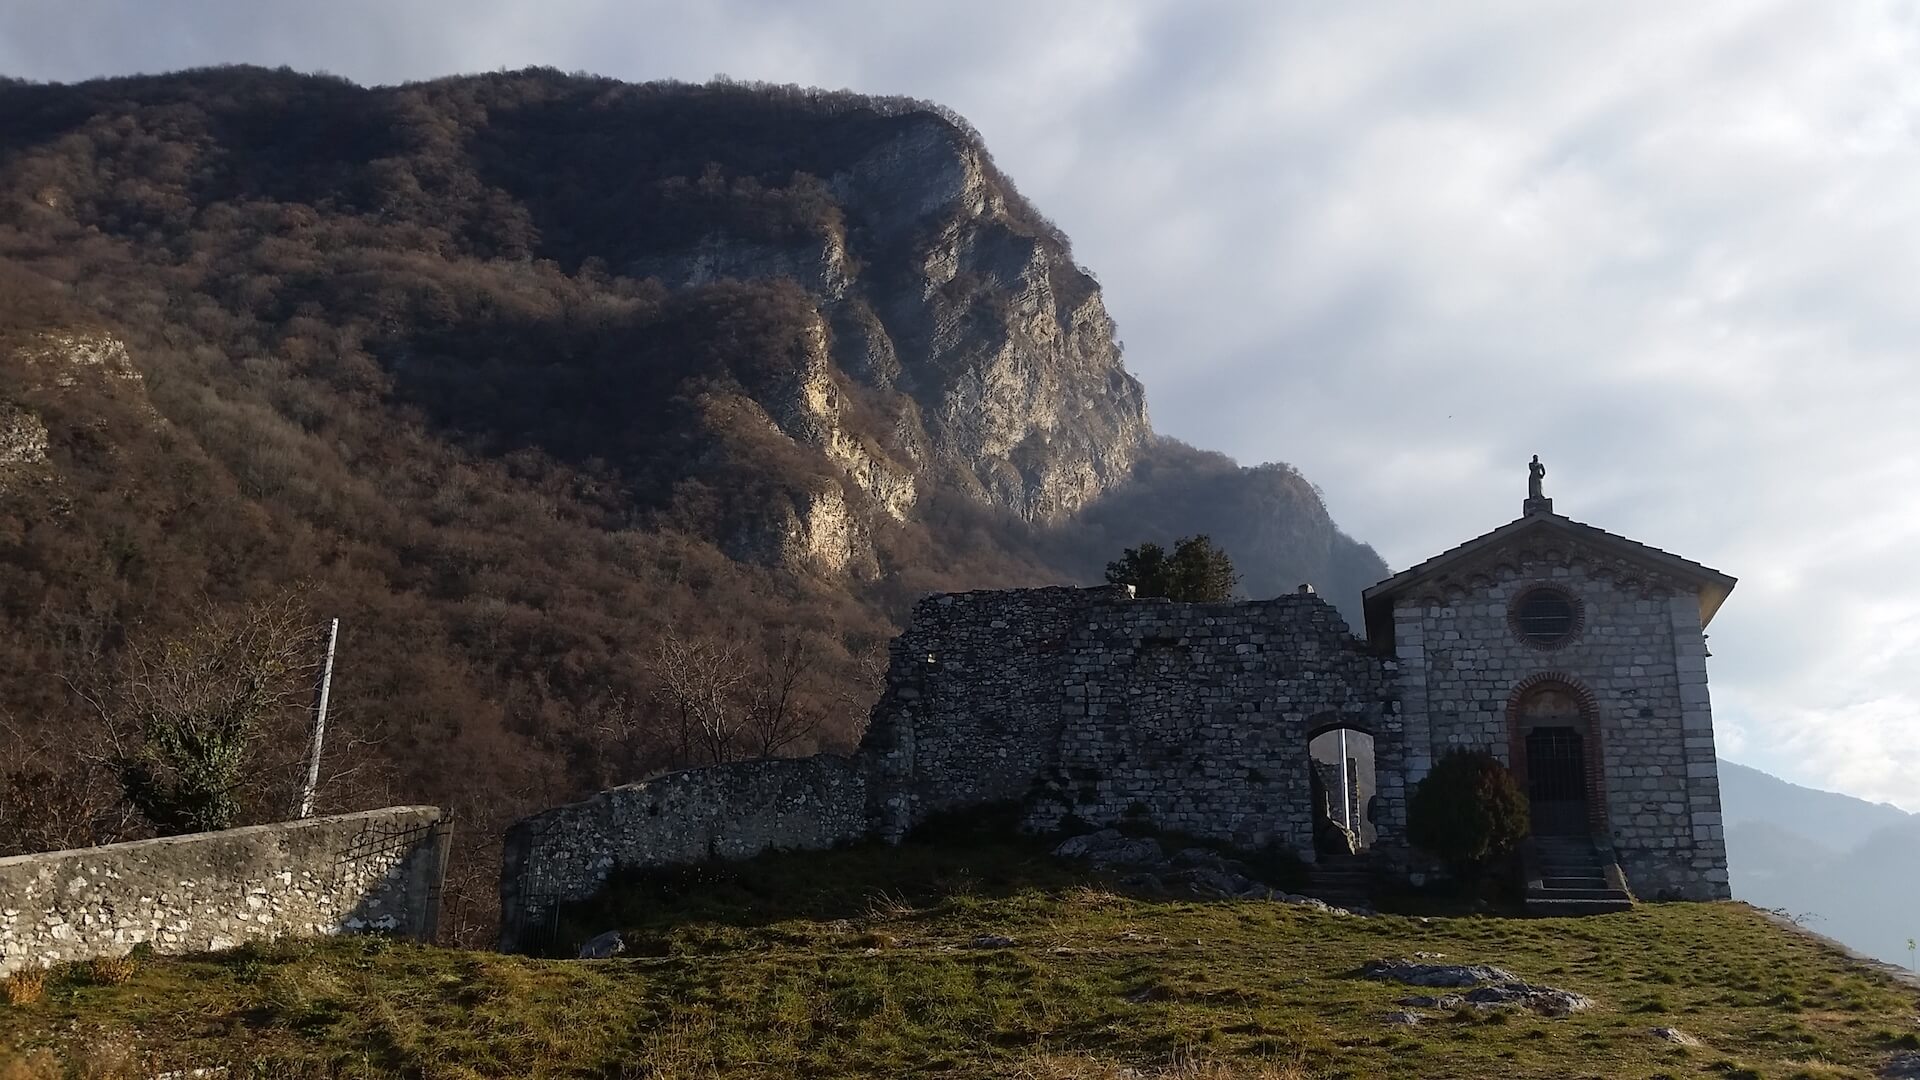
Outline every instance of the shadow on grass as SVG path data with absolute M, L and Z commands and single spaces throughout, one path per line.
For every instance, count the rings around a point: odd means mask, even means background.
M 990 807 L 928 820 L 899 845 L 865 841 L 833 850 L 773 852 L 743 861 L 716 860 L 671 866 L 616 869 L 600 893 L 588 900 L 562 906 L 545 938 L 528 943 L 534 954 L 570 958 L 584 941 L 609 930 L 620 929 L 630 954 L 657 954 L 689 946 L 688 935 L 674 933 L 689 927 L 764 929 L 786 921 L 875 920 L 1030 893 L 1055 895 L 1079 885 L 1147 899 L 1207 902 L 1207 897 L 1171 897 L 1125 887 L 1126 869 L 1103 870 L 1050 855 L 1064 835 L 1034 836 L 1019 832 L 1019 807 Z M 1190 846 L 1207 846 L 1242 862 L 1251 876 L 1277 888 L 1300 888 L 1301 865 L 1281 852 L 1236 852 L 1183 835 L 1161 833 L 1157 837 L 1168 854 Z

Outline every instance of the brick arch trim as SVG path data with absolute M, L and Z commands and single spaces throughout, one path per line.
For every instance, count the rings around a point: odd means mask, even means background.
M 1509 766 L 1523 790 L 1528 788 L 1526 743 L 1520 710 L 1525 700 L 1535 692 L 1544 689 L 1562 690 L 1574 697 L 1579 711 L 1586 778 L 1587 812 L 1590 831 L 1598 839 L 1607 835 L 1606 792 L 1599 698 L 1582 681 L 1565 672 L 1544 672 L 1527 677 L 1516 684 L 1509 693 L 1506 712 L 1509 742 Z

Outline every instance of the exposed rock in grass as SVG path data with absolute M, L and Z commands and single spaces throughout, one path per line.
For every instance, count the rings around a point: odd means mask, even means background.
M 578 955 L 578 959 L 605 959 L 617 956 L 625 952 L 626 947 L 620 932 L 616 930 L 599 934 L 582 945 Z
M 1393 1026 L 1418 1026 L 1428 1018 L 1421 1013 L 1410 1011 L 1395 1011 L 1387 1014 L 1384 1020 L 1386 1024 Z
M 1267 898 L 1273 901 L 1312 908 L 1332 915 L 1369 915 L 1375 913 L 1368 909 L 1348 909 L 1329 904 L 1320 898 L 1274 890 L 1269 892 Z
M 1422 987 L 1469 987 L 1489 983 L 1520 983 L 1518 977 L 1508 971 L 1488 965 L 1456 965 L 1425 963 L 1402 959 L 1380 959 L 1369 961 L 1363 966 L 1361 974 L 1368 978 L 1395 981 Z
M 1130 838 L 1111 828 L 1066 839 L 1053 851 L 1057 857 L 1082 859 L 1102 868 L 1134 868 L 1138 871 L 1120 879 L 1120 885 L 1148 895 L 1194 897 L 1209 899 L 1262 899 L 1310 907 L 1332 914 L 1355 914 L 1315 898 L 1274 889 L 1250 876 L 1248 866 L 1208 848 L 1191 847 L 1167 857 L 1158 842 L 1150 838 Z
M 1651 1034 L 1665 1041 L 1687 1047 L 1700 1047 L 1705 1044 L 1696 1037 L 1682 1030 L 1671 1027 L 1657 1027 L 1650 1030 Z
M 983 934 L 975 937 L 969 943 L 970 947 L 978 949 L 987 949 L 1008 948 L 1015 945 L 1014 939 L 999 935 Z
M 1437 1008 L 1443 1010 L 1450 1010 L 1460 1007 L 1466 1000 L 1459 994 L 1448 994 L 1436 997 L 1425 995 L 1411 995 L 1397 1000 L 1396 1004 L 1418 1008 Z
M 1476 1006 L 1519 1006 L 1547 1016 L 1562 1017 L 1591 1008 L 1594 1001 L 1582 995 L 1549 987 L 1532 986 L 1518 982 L 1474 988 L 1465 995 L 1466 1003 Z
M 1400 982 L 1415 986 L 1473 988 L 1463 995 L 1446 995 L 1438 998 L 1418 997 L 1402 998 L 1398 1004 L 1442 1007 L 1462 1003 L 1481 1008 L 1510 1006 L 1525 1008 L 1543 1015 L 1560 1017 L 1591 1008 L 1594 1003 L 1585 996 L 1556 988 L 1530 985 L 1504 969 L 1480 964 L 1458 965 L 1424 963 L 1403 959 L 1369 961 L 1361 970 L 1363 977 Z
M 1100 867 L 1157 865 L 1165 862 L 1164 853 L 1158 841 L 1151 838 L 1130 838 L 1113 829 L 1104 829 L 1095 832 L 1068 838 L 1053 851 L 1057 857 L 1084 859 Z
M 1880 1073 L 1880 1080 L 1920 1080 L 1920 1053 L 1906 1053 L 1894 1057 Z

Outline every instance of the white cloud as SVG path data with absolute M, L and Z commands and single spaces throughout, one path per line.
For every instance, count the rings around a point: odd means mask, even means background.
M 721 0 L 705 3 L 185 3 L 97 2 L 0 9 L 0 71 L 58 79 L 238 60 L 325 69 L 373 83 L 538 63 L 635 79 L 729 75 L 937 98 L 970 116 L 1024 189 L 1075 238 L 1077 254 L 1099 274 L 1163 431 L 1249 459 L 1289 459 L 1326 488 L 1341 522 L 1401 566 L 1499 523 L 1517 511 L 1525 458 L 1541 452 L 1562 511 L 1740 574 L 1745 580 L 1712 628 L 1723 737 L 1761 768 L 1920 809 L 1920 564 L 1920 363 L 1920 20 L 1905 3 L 1331 4 L 1258 0 L 927 4 Z

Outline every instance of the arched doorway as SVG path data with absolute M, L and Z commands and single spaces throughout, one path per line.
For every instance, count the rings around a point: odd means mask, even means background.
M 1543 837 L 1588 835 L 1600 831 L 1603 819 L 1598 768 L 1600 757 L 1591 696 L 1568 680 L 1538 679 L 1517 688 L 1509 705 L 1511 766 L 1528 794 L 1532 834 Z
M 1308 740 L 1310 780 L 1314 803 L 1314 847 L 1319 854 L 1357 853 L 1371 848 L 1377 840 L 1377 829 L 1369 814 L 1377 788 L 1373 736 L 1363 729 L 1338 725 L 1315 732 Z

